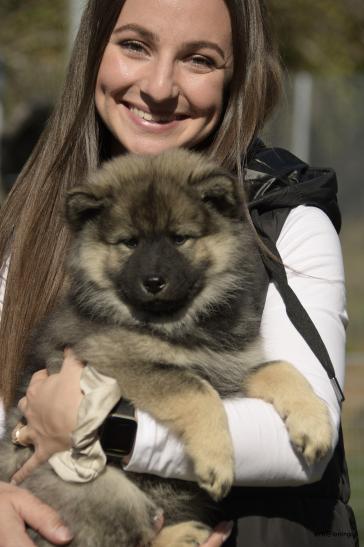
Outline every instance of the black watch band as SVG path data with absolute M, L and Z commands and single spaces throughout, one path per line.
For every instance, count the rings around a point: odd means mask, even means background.
M 131 402 L 122 398 L 114 407 L 102 425 L 99 431 L 99 439 L 103 450 L 109 463 L 113 463 L 118 465 L 122 465 L 124 457 L 131 454 L 135 440 L 137 428 L 137 422 L 135 416 L 135 409 Z

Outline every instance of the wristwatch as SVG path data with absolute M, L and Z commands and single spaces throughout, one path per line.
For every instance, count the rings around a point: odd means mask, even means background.
M 99 439 L 103 450 L 109 463 L 113 463 L 119 465 L 123 465 L 123 459 L 131 454 L 134 446 L 137 428 L 137 421 L 135 415 L 135 409 L 131 402 L 126 399 L 122 398 L 114 407 L 102 425 L 99 431 Z

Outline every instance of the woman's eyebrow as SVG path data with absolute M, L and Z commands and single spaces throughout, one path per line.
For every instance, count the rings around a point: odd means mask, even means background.
M 217 43 L 205 40 L 201 40 L 199 41 L 195 41 L 184 43 L 183 46 L 185 49 L 189 48 L 198 50 L 199 49 L 207 48 L 215 50 L 224 60 L 225 58 L 225 54 L 223 50 Z
M 119 33 L 130 30 L 136 32 L 143 37 L 148 40 L 158 43 L 159 41 L 159 36 L 153 32 L 138 24 L 131 23 L 120 26 L 114 29 L 113 33 Z M 223 50 L 217 43 L 206 40 L 198 40 L 196 41 L 187 42 L 182 44 L 183 49 L 198 49 L 207 48 L 215 50 L 224 60 L 226 56 Z
M 121 26 L 114 29 L 113 34 L 118 33 L 125 31 L 131 30 L 136 32 L 145 38 L 152 41 L 157 42 L 159 41 L 159 37 L 156 34 L 142 26 L 137 24 L 131 23 L 130 24 L 126 24 Z

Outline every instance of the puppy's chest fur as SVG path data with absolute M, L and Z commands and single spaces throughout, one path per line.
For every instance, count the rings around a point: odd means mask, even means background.
M 71 346 L 84 363 L 95 365 L 100 372 L 117 378 L 122 388 L 124 386 L 130 398 L 129 383 L 138 378 L 156 374 L 165 382 L 167 371 L 187 370 L 209 382 L 222 397 L 243 393 L 245 376 L 263 361 L 259 331 L 259 321 L 250 314 L 241 314 L 240 319 L 235 317 L 232 332 L 227 332 L 225 328 L 217 330 L 214 323 L 203 321 L 191 323 L 187 332 L 161 333 L 150 325 L 127 326 L 108 324 L 84 315 L 67 299 L 36 331 L 29 356 L 29 370 L 31 372 L 45 365 L 51 373 L 59 371 L 63 358 L 63 351 L 66 346 Z M 221 322 L 229 323 L 229 318 L 221 316 Z

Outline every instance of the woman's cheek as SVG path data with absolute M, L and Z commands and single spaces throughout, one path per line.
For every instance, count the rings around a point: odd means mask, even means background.
M 220 112 L 222 107 L 223 101 L 224 79 L 223 74 L 210 74 L 203 78 L 201 75 L 189 79 L 188 96 L 195 109 L 199 111 L 213 111 Z
M 97 86 L 108 93 L 113 94 L 126 85 L 128 85 L 132 74 L 131 66 L 132 62 L 121 55 L 119 46 L 113 44 L 109 44 L 106 49 L 100 67 L 97 80 Z

